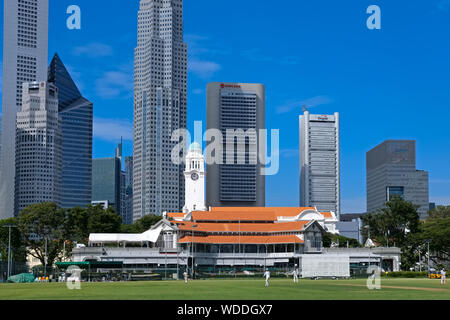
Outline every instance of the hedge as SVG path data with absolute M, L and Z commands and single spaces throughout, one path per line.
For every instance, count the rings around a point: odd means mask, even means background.
M 392 272 L 382 273 L 382 276 L 390 277 L 395 278 L 425 278 L 429 275 L 428 274 L 425 270 L 425 272 L 403 271 L 398 271 L 400 272 Z

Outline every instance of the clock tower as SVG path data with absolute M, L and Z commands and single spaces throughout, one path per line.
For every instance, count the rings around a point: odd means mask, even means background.
M 185 176 L 185 205 L 182 211 L 186 213 L 194 211 L 207 211 L 205 204 L 205 173 L 204 158 L 201 146 L 195 141 L 190 147 L 186 159 L 186 166 L 184 174 Z

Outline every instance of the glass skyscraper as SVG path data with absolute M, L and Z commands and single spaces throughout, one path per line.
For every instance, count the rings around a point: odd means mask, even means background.
M 61 117 L 62 139 L 62 185 L 61 206 L 64 208 L 85 207 L 91 203 L 92 169 L 92 140 L 93 118 L 93 104 L 82 96 L 59 56 L 56 53 L 48 69 L 48 82 L 52 82 L 58 89 L 59 97 L 59 113 Z
M 119 157 L 113 157 L 109 158 L 92 159 L 92 202 L 101 202 L 108 203 L 108 206 L 113 208 L 119 216 L 121 212 L 121 161 Z
M 265 207 L 265 177 L 262 173 L 264 164 L 258 154 L 265 155 L 265 147 L 257 144 L 257 136 L 260 130 L 265 128 L 265 86 L 261 84 L 235 83 L 226 83 L 214 82 L 207 85 L 207 129 L 217 129 L 221 131 L 223 138 L 223 164 L 208 164 L 206 179 L 206 207 Z M 232 142 L 231 149 L 236 151 L 227 160 L 226 143 L 229 138 Z M 241 140 L 245 148 L 242 154 L 234 140 Z M 243 130 L 241 134 L 237 130 Z M 252 129 L 255 135 L 251 135 Z
M 416 169 L 416 142 L 412 140 L 387 140 L 366 153 L 367 195 L 367 212 L 375 212 L 385 206 L 386 202 L 390 201 L 395 196 L 400 197 L 407 201 L 419 206 L 418 211 L 422 220 L 426 218 L 429 208 L 429 177 L 428 172 Z
M 303 115 L 299 116 L 300 168 L 300 206 L 305 207 L 315 207 L 322 212 L 330 211 L 334 212 L 339 220 L 340 212 L 340 142 L 339 119 L 339 112 L 332 115 L 323 115 L 311 114 L 306 110 Z

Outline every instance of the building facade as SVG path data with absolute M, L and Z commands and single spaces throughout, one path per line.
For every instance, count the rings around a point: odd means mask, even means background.
M 184 180 L 183 165 L 172 162 L 171 155 L 172 149 L 179 143 L 171 140 L 172 132 L 181 128 L 186 128 L 187 116 L 187 44 L 183 42 L 183 0 L 141 0 L 138 16 L 138 42 L 135 52 L 134 93 L 134 100 L 133 191 L 133 219 L 136 220 L 148 214 L 155 214 L 160 215 L 165 211 L 181 211 L 184 204 Z
M 265 144 L 258 144 L 258 138 L 259 130 L 265 129 L 265 87 L 261 84 L 233 83 L 224 83 L 214 82 L 207 85 L 207 130 L 215 129 L 221 131 L 223 142 L 223 152 L 222 163 L 212 163 L 207 158 L 206 199 L 206 207 L 231 207 L 235 206 L 256 207 L 265 207 L 265 179 L 264 170 Z M 234 152 L 227 157 L 227 144 Z M 244 148 L 240 150 L 239 141 Z
M 44 202 L 52 202 L 61 205 L 61 174 L 62 160 L 61 137 L 61 119 L 58 113 L 58 90 L 53 84 L 44 82 L 24 83 L 22 96 L 23 102 L 21 111 L 17 113 L 16 129 L 15 172 L 15 215 L 29 205 Z
M 316 207 L 320 211 L 330 211 L 335 212 L 339 220 L 340 210 L 340 150 L 339 127 L 339 112 L 332 115 L 314 115 L 306 111 L 299 117 L 300 139 L 300 205 Z
M 62 136 L 62 186 L 61 205 L 63 208 L 86 207 L 91 203 L 92 171 L 92 141 L 93 119 L 93 103 L 83 97 L 71 77 L 59 56 L 55 54 L 53 59 L 50 64 L 48 71 L 48 81 L 52 83 L 58 88 L 59 108 L 59 113 L 62 120 L 61 124 Z
M 114 209 L 119 216 L 121 212 L 121 160 L 117 157 L 113 157 L 109 158 L 92 159 L 92 203 L 103 203 L 110 207 L 114 208 Z
M 133 222 L 133 156 L 129 156 L 125 158 L 125 169 L 123 173 L 124 185 L 125 190 L 124 193 L 124 203 L 123 208 L 124 212 L 122 214 L 123 224 L 132 224 Z
M 416 142 L 412 140 L 387 140 L 366 153 L 367 195 L 367 212 L 374 212 L 384 207 L 386 203 L 394 196 L 400 196 L 405 200 L 419 206 L 418 211 L 422 220 L 427 217 L 429 206 L 429 181 L 428 172 L 416 169 Z
M 4 0 L 3 48 L 2 115 L 2 150 L 0 175 L 0 218 L 7 218 L 13 216 L 14 211 L 15 159 L 16 116 L 22 107 L 22 98 L 23 82 L 45 81 L 47 77 L 48 33 L 48 0 L 23 0 L 19 1 Z

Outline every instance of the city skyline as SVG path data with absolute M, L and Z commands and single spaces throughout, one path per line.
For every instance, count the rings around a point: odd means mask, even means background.
M 418 60 L 428 68 L 414 65 L 415 70 L 419 68 L 427 82 L 416 80 L 416 84 L 406 78 L 411 76 L 410 64 L 423 52 L 414 53 L 407 49 L 412 47 L 417 39 L 423 41 L 435 24 L 432 19 L 444 19 L 442 13 L 431 13 L 434 8 L 430 2 L 425 18 L 430 23 L 421 30 L 409 24 L 403 28 L 398 27 L 392 16 L 403 14 L 399 7 L 381 1 L 381 9 L 385 9 L 383 29 L 377 36 L 364 29 L 364 4 L 350 10 L 355 19 L 338 26 L 338 31 L 324 30 L 317 24 L 312 24 L 316 40 L 303 35 L 296 40 L 307 38 L 311 41 L 304 47 L 314 49 L 299 51 L 294 44 L 279 43 L 287 54 L 278 55 L 262 46 L 255 46 L 255 42 L 241 43 L 254 29 L 250 28 L 239 38 L 232 32 L 237 45 L 227 52 L 220 50 L 232 43 L 229 35 L 225 32 L 230 26 L 217 28 L 216 33 L 204 26 L 216 19 L 220 27 L 222 16 L 205 17 L 205 24 L 195 26 L 194 16 L 214 11 L 215 4 L 206 6 L 207 2 L 201 0 L 196 4 L 185 2 L 185 31 L 188 43 L 193 50 L 189 58 L 189 73 L 188 127 L 192 127 L 194 120 L 203 120 L 206 109 L 206 82 L 217 80 L 246 80 L 265 84 L 268 92 L 267 113 L 267 128 L 281 128 L 281 157 L 280 174 L 267 179 L 267 205 L 295 205 L 298 198 L 298 123 L 289 119 L 300 115 L 302 103 L 315 106 L 310 112 L 327 114 L 339 110 L 342 120 L 342 212 L 361 211 L 365 209 L 365 152 L 387 139 L 407 138 L 418 140 L 418 167 L 430 172 L 430 201 L 439 204 L 449 203 L 448 194 L 450 178 L 446 165 L 450 157 L 448 151 L 436 148 L 448 139 L 444 120 L 436 116 L 449 106 L 449 98 L 444 96 L 444 73 L 448 71 L 448 64 L 442 64 L 450 49 L 447 44 L 440 44 L 436 59 Z M 51 34 L 57 29 L 50 29 L 50 45 L 49 54 L 58 51 L 70 65 L 70 72 L 85 95 L 96 104 L 94 131 L 94 157 L 109 157 L 110 145 L 118 142 L 116 134 L 125 135 L 125 155 L 131 154 L 130 129 L 132 133 L 132 97 L 126 96 L 133 90 L 119 82 L 132 75 L 127 57 L 133 54 L 117 45 L 133 30 L 130 48 L 135 44 L 135 23 L 129 22 L 116 41 L 106 35 L 101 43 L 94 41 L 95 35 L 105 29 L 93 30 L 90 12 L 96 5 L 80 1 L 84 19 L 81 32 L 64 30 Z M 318 61 L 311 58 L 311 53 L 317 53 L 323 59 L 322 51 L 331 47 L 317 40 L 321 36 L 330 41 L 337 54 L 323 60 L 326 66 L 332 65 L 336 55 L 343 60 L 347 70 L 336 67 L 330 79 L 324 81 L 324 70 L 313 70 Z M 69 2 L 62 1 L 53 5 L 50 13 L 51 27 L 65 22 L 64 10 Z M 351 63 L 342 56 L 349 51 L 338 46 L 331 36 L 345 38 L 345 45 L 355 46 L 357 50 L 352 57 L 357 62 Z M 137 4 L 131 4 L 123 9 L 125 17 L 122 21 L 136 21 Z M 383 53 L 383 48 L 393 46 L 394 39 L 416 31 L 417 38 L 404 40 L 394 46 L 395 50 Z M 297 8 L 311 12 L 316 19 L 321 11 L 313 4 L 295 4 Z M 421 123 L 432 121 L 436 124 L 427 130 L 416 129 L 419 118 Z M 419 114 L 426 103 L 434 103 L 436 112 Z M 419 16 L 423 9 L 410 4 L 411 17 Z M 358 44 L 336 32 L 351 31 Z M 330 12 L 337 8 L 330 2 L 329 8 L 323 9 L 327 18 L 333 17 Z M 236 61 L 233 50 L 247 66 L 235 68 Z M 439 39 L 439 34 L 430 35 L 427 44 L 431 45 Z M 405 53 L 409 54 L 406 63 L 394 65 Z M 256 71 L 263 65 L 269 69 L 266 76 Z M 272 71 L 278 68 L 284 71 L 283 80 Z M 102 57 L 106 62 L 117 61 L 117 66 L 103 66 Z M 112 4 L 107 12 L 118 12 L 118 4 Z M 389 36 L 384 30 L 392 27 L 398 32 Z M 394 68 L 391 80 L 382 73 Z M 82 70 L 97 63 L 91 74 Z M 251 7 L 252 0 L 242 8 L 243 12 Z M 56 48 L 57 38 L 65 48 Z M 401 80 L 406 82 L 401 88 L 395 84 Z M 412 40 L 405 50 L 399 47 Z M 265 35 L 272 39 L 276 38 L 273 32 Z M 291 53 L 292 61 L 282 60 Z M 235 13 L 237 20 L 241 21 L 241 13 Z M 428 157 L 433 153 L 439 152 L 439 157 Z M 306 60 L 311 68 L 297 60 Z M 364 88 L 356 82 L 365 80 Z M 247 22 L 243 21 L 241 27 L 248 27 Z M 343 79 L 343 84 L 331 84 Z M 407 18 L 399 16 L 399 23 Z M 336 11 L 345 17 L 346 12 Z M 285 22 L 284 27 L 293 23 Z M 91 75 L 98 71 L 98 76 Z

